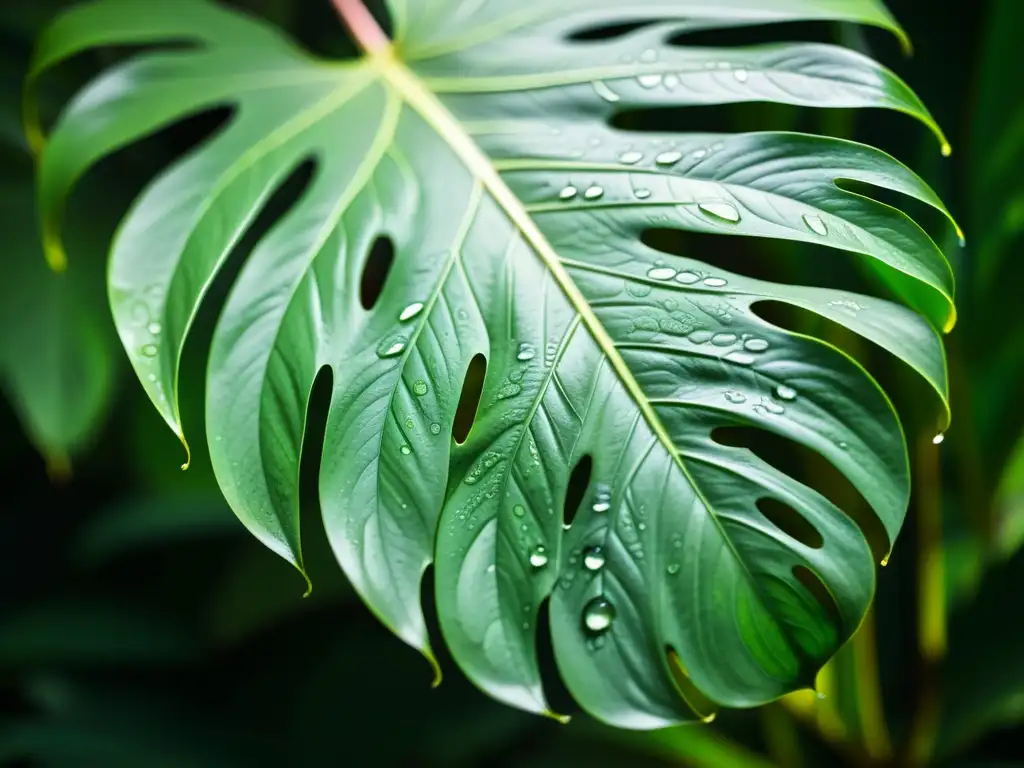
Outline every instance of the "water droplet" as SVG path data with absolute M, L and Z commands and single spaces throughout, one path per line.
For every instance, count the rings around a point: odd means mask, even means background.
M 719 333 L 712 336 L 711 343 L 716 346 L 729 346 L 735 343 L 738 337 L 732 333 Z
M 735 78 L 738 82 L 743 83 L 747 82 L 748 78 L 748 73 L 746 69 L 737 68 L 733 73 Z
M 656 267 L 649 270 L 646 277 L 656 280 L 669 280 L 676 276 L 676 270 L 668 267 Z
M 588 200 L 596 200 L 603 196 L 604 192 L 603 188 L 597 185 L 591 185 L 584 193 L 584 198 Z
M 743 404 L 747 399 L 745 395 L 739 392 L 733 390 L 729 390 L 724 393 L 725 398 L 731 403 L 736 404 Z
M 797 391 L 793 388 L 786 385 L 780 385 L 775 388 L 775 393 L 778 398 L 785 401 L 791 401 L 796 399 L 798 395 Z
M 802 218 L 810 230 L 821 237 L 827 236 L 828 232 L 827 226 L 819 216 L 812 214 L 804 214 Z
M 764 399 L 760 405 L 769 413 L 773 415 L 781 415 L 785 413 L 785 408 L 782 406 L 770 400 Z
M 497 393 L 497 398 L 500 400 L 508 399 L 521 393 L 522 388 L 519 384 L 510 382 L 502 386 Z
M 752 355 L 742 352 L 734 351 L 726 355 L 724 359 L 730 362 L 741 365 L 749 365 L 753 363 L 755 359 Z
M 152 344 L 146 344 L 141 347 L 140 352 L 143 356 L 148 357 L 154 357 L 158 354 L 158 349 L 156 345 Z
M 422 380 L 419 380 L 413 383 L 412 389 L 413 393 L 418 396 L 423 396 L 427 394 L 429 388 L 426 382 Z
M 221 442 L 223 438 L 222 435 L 218 435 L 214 437 L 216 442 Z
M 586 629 L 594 633 L 604 633 L 610 628 L 616 617 L 616 610 L 611 602 L 603 597 L 595 597 L 588 602 L 584 608 L 583 622 Z
M 704 279 L 703 284 L 709 287 L 723 287 L 728 284 L 726 279 L 713 277 L 709 277 Z
M 763 339 L 757 338 L 750 338 L 744 342 L 744 347 L 747 351 L 754 352 L 762 352 L 768 349 L 769 345 L 769 342 Z
M 574 186 L 568 185 L 561 190 L 559 194 L 559 198 L 563 200 L 570 200 L 576 197 L 578 193 L 578 189 Z
M 945 437 L 944 433 L 938 433 L 932 440 L 933 445 L 939 445 L 944 441 Z
M 529 564 L 535 569 L 540 569 L 547 565 L 548 561 L 548 557 L 544 545 L 537 545 L 531 552 L 529 556 Z
M 604 567 L 606 560 L 604 550 L 600 545 L 595 545 L 584 550 L 583 557 L 583 564 L 586 569 L 590 571 L 597 571 Z
M 703 344 L 711 340 L 713 334 L 710 331 L 699 329 L 692 332 L 687 336 L 688 340 L 695 344 Z
M 619 157 L 619 162 L 628 165 L 633 165 L 639 162 L 643 159 L 643 153 L 638 151 L 628 151 L 622 153 Z
M 646 74 L 638 77 L 637 80 L 640 85 L 645 88 L 651 89 L 662 83 L 662 76 L 659 74 Z
M 402 353 L 406 345 L 406 341 L 403 337 L 397 339 L 384 341 L 378 348 L 377 353 L 380 358 L 386 358 L 393 357 Z
M 667 573 L 673 576 L 678 574 L 680 570 L 680 567 L 678 563 L 670 563 L 666 568 Z
M 646 523 L 641 522 L 637 525 L 637 529 L 642 532 L 642 531 L 646 531 L 647 527 Z
M 524 517 L 525 513 L 525 509 L 523 505 L 517 504 L 513 506 L 513 513 L 515 517 L 520 518 Z
M 724 202 L 703 202 L 698 204 L 699 210 L 709 217 L 731 223 L 736 223 L 740 221 L 740 215 L 737 209 L 731 204 Z
M 407 306 L 400 314 L 399 319 L 402 322 L 408 321 L 420 313 L 424 309 L 424 304 L 420 302 L 416 302 Z
M 490 574 L 490 573 L 494 573 L 496 570 L 496 565 L 492 563 L 492 564 L 488 565 L 486 572 Z
M 707 151 L 704 149 L 697 149 L 692 153 L 692 157 L 697 160 L 701 160 L 707 155 Z
M 610 103 L 618 102 L 620 98 L 619 94 L 615 93 L 607 84 L 599 80 L 592 83 L 593 88 L 599 97 Z
M 660 153 L 656 156 L 655 161 L 657 165 L 666 166 L 671 166 L 678 162 L 682 159 L 682 153 L 673 150 Z
M 414 423 L 413 419 L 410 417 L 406 419 L 405 424 L 406 428 L 410 430 L 414 429 Z
M 673 90 L 680 84 L 680 80 L 678 76 L 670 73 L 664 76 L 663 83 L 666 89 Z
M 403 444 L 400 449 L 401 454 L 407 456 L 412 453 L 410 446 Z
M 640 61 L 646 63 L 652 63 L 658 60 L 658 52 L 654 49 L 647 49 L 640 55 Z
M 701 278 L 696 274 L 689 271 L 684 271 L 675 276 L 675 280 L 679 283 L 689 285 L 698 282 Z
M 148 330 L 151 335 L 156 335 L 160 334 L 162 330 L 162 325 L 158 322 L 153 322 L 148 325 Z
M 437 422 L 431 424 L 429 428 L 431 433 L 434 435 L 439 435 L 441 431 L 441 425 Z
M 637 198 L 643 200 L 647 199 L 651 197 L 651 190 L 645 188 L 635 189 L 634 193 Z
M 524 343 L 520 345 L 517 356 L 517 360 L 524 362 L 534 359 L 535 351 L 531 345 Z
M 844 441 L 841 441 L 837 444 L 840 449 L 845 451 L 849 448 L 848 443 Z
M 148 374 L 147 378 L 150 382 L 154 382 L 158 379 L 157 378 L 156 374 L 152 373 Z
M 607 512 L 610 508 L 611 494 L 605 485 L 598 488 L 598 489 L 595 495 L 595 502 L 592 507 L 593 511 L 597 513 Z

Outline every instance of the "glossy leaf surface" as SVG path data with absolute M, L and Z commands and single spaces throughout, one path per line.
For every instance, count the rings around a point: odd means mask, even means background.
M 850 180 L 895 191 L 944 211 L 931 189 L 892 157 L 860 144 L 794 133 L 698 134 L 630 132 L 610 127 L 615 114 L 632 109 L 761 101 L 828 107 L 883 107 L 906 112 L 935 128 L 923 106 L 895 75 L 857 53 L 831 46 L 793 44 L 727 50 L 686 47 L 689 31 L 781 20 L 830 19 L 896 27 L 880 5 L 866 0 L 497 2 L 390 2 L 396 44 L 349 62 L 318 62 L 261 22 L 197 0 L 162 6 L 105 0 L 68 12 L 41 39 L 33 75 L 88 47 L 174 42 L 177 47 L 145 52 L 104 72 L 69 104 L 41 151 L 40 195 L 51 258 L 60 258 L 59 210 L 71 185 L 96 160 L 190 114 L 231 104 L 233 116 L 220 131 L 157 178 L 132 206 L 113 248 L 109 289 L 119 333 L 140 380 L 170 427 L 181 434 L 176 388 L 181 347 L 209 282 L 275 190 L 308 160 L 316 166 L 307 188 L 249 255 L 222 314 L 210 351 L 206 415 L 213 468 L 233 511 L 268 547 L 302 568 L 298 515 L 298 473 L 310 390 L 322 368 L 334 377 L 320 472 L 320 502 L 333 551 L 359 594 L 393 632 L 432 658 L 418 593 L 423 572 L 433 562 L 444 638 L 465 674 L 489 694 L 528 711 L 548 712 L 535 653 L 540 606 L 547 599 L 558 670 L 581 706 L 606 722 L 650 728 L 710 714 L 712 703 L 750 707 L 805 685 L 859 623 L 872 595 L 874 558 L 857 524 L 823 496 L 749 452 L 712 439 L 717 428 L 751 425 L 816 450 L 842 471 L 877 513 L 892 544 L 905 515 L 910 479 L 901 425 L 887 397 L 858 363 L 827 343 L 771 325 L 752 310 L 762 300 L 790 304 L 840 324 L 903 359 L 946 401 L 945 365 L 938 330 L 953 324 L 950 269 L 930 237 L 903 212 L 836 185 Z M 653 249 L 641 239 L 652 228 L 795 240 L 858 254 L 908 306 L 840 291 L 767 283 Z M 475 419 L 464 443 L 451 438 L 468 369 L 481 356 L 487 363 Z M 360 290 L 371 252 L 394 255 L 379 297 Z M 580 508 L 563 510 L 571 473 L 587 458 L 591 469 Z M 649 23 L 603 40 L 576 40 L 576 33 L 630 20 Z M 764 501 L 792 509 L 804 525 L 776 525 Z

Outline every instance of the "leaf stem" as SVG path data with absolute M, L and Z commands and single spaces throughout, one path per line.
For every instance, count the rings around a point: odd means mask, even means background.
M 370 56 L 381 53 L 390 47 L 391 41 L 361 0 L 331 0 L 339 16 L 361 48 Z

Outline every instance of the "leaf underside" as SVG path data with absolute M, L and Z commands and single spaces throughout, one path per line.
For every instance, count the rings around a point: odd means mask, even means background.
M 922 104 L 895 75 L 859 54 L 830 45 L 793 44 L 724 49 L 687 47 L 686 32 L 758 23 L 810 19 L 862 22 L 899 31 L 881 6 L 868 0 L 676 0 L 540 2 L 389 0 L 396 44 L 384 53 L 342 63 L 315 60 L 261 22 L 200 0 L 159 5 L 103 0 L 73 10 L 55 22 L 40 42 L 32 77 L 89 46 L 174 43 L 116 64 L 77 94 L 47 139 L 40 161 L 40 196 L 49 248 L 59 249 L 59 209 L 73 183 L 98 159 L 188 115 L 230 105 L 233 117 L 214 136 L 169 168 L 135 201 L 113 245 L 109 289 L 117 327 L 140 381 L 171 428 L 179 433 L 177 362 L 192 319 L 215 273 L 276 189 L 305 161 L 316 164 L 311 182 L 249 255 L 221 316 L 210 350 L 206 424 L 214 468 L 229 505 L 255 536 L 301 569 L 297 479 L 309 393 L 318 371 L 331 369 L 332 391 L 320 472 L 320 500 L 326 531 L 339 562 L 364 600 L 393 632 L 432 659 L 418 593 L 423 573 L 433 563 L 440 627 L 458 665 L 481 689 L 517 707 L 548 713 L 535 650 L 539 610 L 546 599 L 559 672 L 582 707 L 607 722 L 644 729 L 709 715 L 706 703 L 753 706 L 805 685 L 859 624 L 874 590 L 874 557 L 858 525 L 823 496 L 744 449 L 715 442 L 713 429 L 754 426 L 818 451 L 849 479 L 880 518 L 891 543 L 901 527 L 909 495 L 908 461 L 900 422 L 887 397 L 864 369 L 832 345 L 767 323 L 751 308 L 768 299 L 814 312 L 885 348 L 920 374 L 946 405 L 946 372 L 939 331 L 954 322 L 950 269 L 930 237 L 903 212 L 837 186 L 851 180 L 898 192 L 946 212 L 925 183 L 890 156 L 860 144 L 797 133 L 706 134 L 630 132 L 611 127 L 612 116 L 632 109 L 761 101 L 825 107 L 881 107 L 907 112 L 940 133 Z M 651 228 L 794 240 L 855 253 L 905 305 L 839 291 L 769 283 L 661 252 L 641 241 Z M 451 432 L 471 359 L 487 360 L 477 416 L 463 444 Z M 367 310 L 359 299 L 364 264 L 381 237 L 390 241 L 395 257 L 378 301 Z M 791 508 L 816 535 L 793 538 L 761 512 L 765 499 Z M 562 512 L 571 473 L 585 457 L 592 468 L 580 509 Z M 644 22 L 603 40 L 579 39 L 577 33 L 624 22 Z

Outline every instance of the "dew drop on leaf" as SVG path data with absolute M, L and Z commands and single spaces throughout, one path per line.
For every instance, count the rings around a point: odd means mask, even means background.
M 396 356 L 402 353 L 406 345 L 406 340 L 403 338 L 396 338 L 398 339 L 386 340 L 378 347 L 377 353 L 380 358 L 387 358 Z
M 741 404 L 746 402 L 746 396 L 738 391 L 730 390 L 724 393 L 726 400 L 734 404 Z
M 597 544 L 584 550 L 583 555 L 583 564 L 586 569 L 590 571 L 595 572 L 603 568 L 606 562 L 606 557 L 603 548 Z
M 607 512 L 610 508 L 611 494 L 607 486 L 599 486 L 595 495 L 595 502 L 592 507 L 593 511 L 597 513 Z
M 412 453 L 410 446 L 403 444 L 400 449 L 401 454 L 407 456 Z
M 675 276 L 675 280 L 680 283 L 686 285 L 692 284 L 698 282 L 700 278 L 697 274 L 689 271 L 684 271 Z
M 816 234 L 823 237 L 828 235 L 828 227 L 819 216 L 812 214 L 804 214 L 802 218 L 809 229 Z
M 605 633 L 611 626 L 616 616 L 616 610 L 611 602 L 604 597 L 595 597 L 588 602 L 584 608 L 583 615 L 583 622 L 586 629 L 590 632 L 597 634 Z
M 620 163 L 628 165 L 633 165 L 639 162 L 643 159 L 643 153 L 638 151 L 628 151 L 621 154 L 618 159 Z
M 524 343 L 519 345 L 519 349 L 517 355 L 517 360 L 523 362 L 531 360 L 535 357 L 535 351 L 532 345 Z
M 578 189 L 574 186 L 568 185 L 562 189 L 559 194 L 559 198 L 563 200 L 570 200 L 576 197 L 578 193 Z
M 738 82 L 743 83 L 747 82 L 748 78 L 748 74 L 747 70 L 739 68 L 733 72 L 735 78 Z
M 640 57 L 640 61 L 646 63 L 652 63 L 658 60 L 658 52 L 654 49 L 649 48 L 642 53 Z
M 584 198 L 588 200 L 596 200 L 603 196 L 604 192 L 603 188 L 597 185 L 591 185 L 584 193 Z
M 645 88 L 650 89 L 657 87 L 662 81 L 662 76 L 659 74 L 646 74 L 638 77 L 637 80 L 640 85 Z
M 769 342 L 763 339 L 757 338 L 750 338 L 744 342 L 744 347 L 747 351 L 754 352 L 762 352 L 769 348 Z
M 431 433 L 434 435 L 439 435 L 441 431 L 441 425 L 437 422 L 431 424 L 429 428 Z
M 711 218 L 731 223 L 736 223 L 740 221 L 740 215 L 737 209 L 731 204 L 724 202 L 703 202 L 698 204 L 699 210 L 707 216 Z
M 429 388 L 426 382 L 422 380 L 418 380 L 413 384 L 412 389 L 413 393 L 418 396 L 423 396 L 427 394 Z
M 776 387 L 775 393 L 778 398 L 785 401 L 791 401 L 796 399 L 798 394 L 795 389 L 786 385 L 781 385 Z
M 673 576 L 678 574 L 680 570 L 680 567 L 678 563 L 670 563 L 666 568 L 667 573 Z
M 596 93 L 603 99 L 608 102 L 614 103 L 620 101 L 620 96 L 611 89 L 607 84 L 599 80 L 593 82 L 592 85 Z
M 656 280 L 669 280 L 676 276 L 676 270 L 668 267 L 656 267 L 649 270 L 646 277 Z
M 709 277 L 704 279 L 703 284 L 709 287 L 723 287 L 728 284 L 726 279 L 713 277 Z
M 548 557 L 544 545 L 537 545 L 531 552 L 529 556 L 529 564 L 535 569 L 540 569 L 547 565 L 548 561 Z
M 730 362 L 741 365 L 749 365 L 754 362 L 754 358 L 752 355 L 742 352 L 734 351 L 726 355 L 725 359 Z
M 158 349 L 156 345 L 152 344 L 146 344 L 141 347 L 140 352 L 143 356 L 148 357 L 154 357 L 157 355 Z
M 938 433 L 932 440 L 933 445 L 939 445 L 944 441 L 945 437 L 944 433 Z
M 711 343 L 716 346 L 730 346 L 736 342 L 738 337 L 732 333 L 718 333 L 713 336 Z
M 515 504 L 513 508 L 513 513 L 515 517 L 520 518 L 524 517 L 525 513 L 525 509 L 523 505 L 519 504 Z
M 678 162 L 682 159 L 682 155 L 679 151 L 668 151 L 658 154 L 655 159 L 656 164 L 662 166 L 671 166 Z
M 160 323 L 156 322 L 153 322 L 148 325 L 148 330 L 151 335 L 157 335 L 161 333 L 162 327 Z
M 644 188 L 640 188 L 633 191 L 637 199 L 645 200 L 651 197 L 651 190 Z
M 399 319 L 402 322 L 408 321 L 418 315 L 424 309 L 424 304 L 420 302 L 416 302 L 407 306 L 400 314 Z

